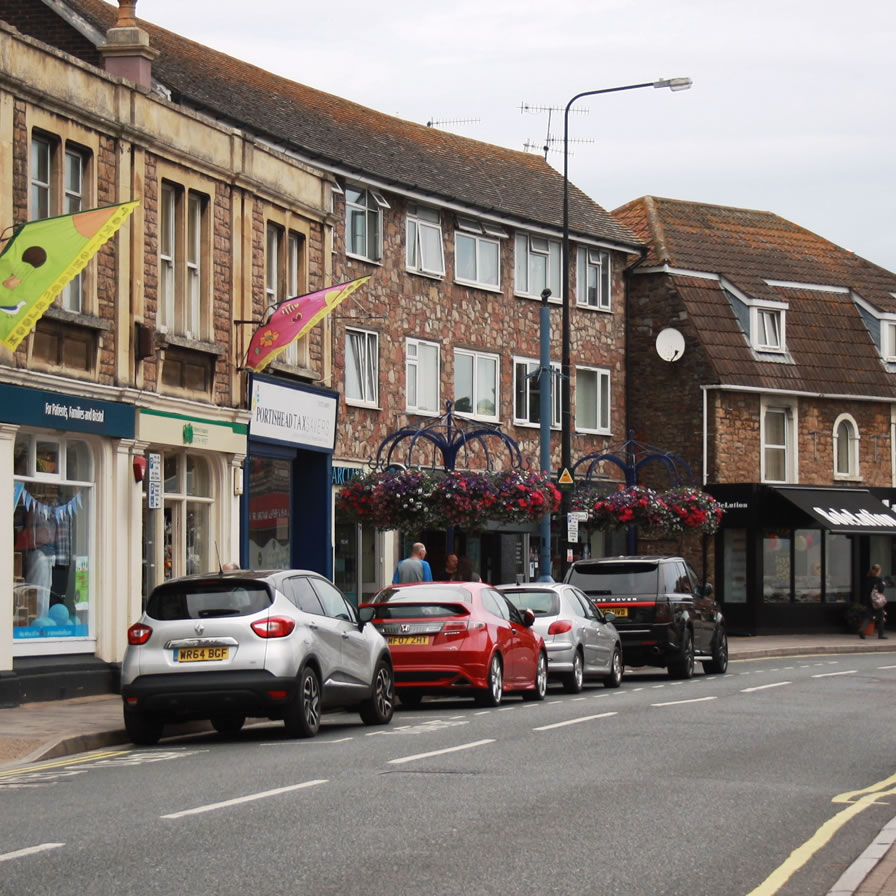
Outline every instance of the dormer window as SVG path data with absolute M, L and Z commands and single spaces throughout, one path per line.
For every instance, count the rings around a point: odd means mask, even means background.
M 783 308 L 754 305 L 751 309 L 751 340 L 753 348 L 757 351 L 781 353 L 785 352 L 785 320 Z
M 881 353 L 884 360 L 891 363 L 896 363 L 896 321 L 886 320 L 881 320 Z

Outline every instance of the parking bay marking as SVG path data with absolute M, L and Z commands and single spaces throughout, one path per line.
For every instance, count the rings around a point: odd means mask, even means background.
M 595 715 L 580 717 L 573 719 L 534 728 L 533 731 L 544 731 L 558 728 L 589 721 L 609 717 L 618 714 L 612 711 Z
M 792 684 L 790 681 L 782 681 L 768 684 L 744 689 L 741 690 L 741 693 L 750 693 Z
M 329 779 L 317 779 L 275 789 L 202 806 L 173 813 L 162 815 L 162 819 L 177 819 L 187 816 L 204 813 L 245 803 L 327 783 Z
M 24 848 L 16 851 L 4 854 L 0 854 L 0 862 L 11 860 L 42 852 L 62 847 L 66 844 L 62 843 L 45 843 L 32 847 Z
M 826 673 L 820 673 L 812 675 L 812 678 L 821 678 L 838 676 L 855 674 L 857 670 L 849 670 L 845 671 L 842 671 Z
M 448 748 L 402 757 L 395 759 L 389 760 L 387 764 L 401 764 L 418 760 L 474 748 L 496 742 L 493 739 L 485 739 Z
M 658 703 L 651 704 L 651 706 L 658 707 L 674 706 L 677 705 L 716 700 L 717 696 L 708 696 L 705 697 Z

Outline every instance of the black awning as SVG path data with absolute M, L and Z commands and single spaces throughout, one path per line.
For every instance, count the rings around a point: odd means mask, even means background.
M 815 520 L 824 528 L 832 532 L 846 534 L 896 534 L 896 513 L 867 490 L 853 489 L 826 488 L 774 487 L 775 492 Z

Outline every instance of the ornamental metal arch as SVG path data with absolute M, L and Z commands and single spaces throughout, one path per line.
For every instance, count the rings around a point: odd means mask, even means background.
M 597 454 L 592 454 L 582 457 L 574 464 L 571 472 L 575 475 L 578 468 L 587 463 L 587 469 L 584 475 L 585 482 L 592 483 L 595 469 L 601 463 L 611 463 L 620 469 L 624 475 L 626 486 L 636 486 L 641 470 L 649 464 L 658 463 L 664 467 L 669 477 L 670 488 L 675 488 L 685 484 L 694 486 L 694 478 L 691 468 L 684 459 L 667 451 L 635 440 L 632 431 L 629 431 L 629 439 L 617 446 L 610 446 L 610 450 Z M 687 482 L 682 483 L 682 473 L 686 474 Z
M 481 448 L 486 470 L 492 471 L 493 453 L 489 448 L 489 440 L 497 440 L 506 451 L 511 469 L 522 469 L 524 465 L 519 445 L 512 437 L 501 431 L 498 424 L 489 424 L 458 417 L 453 410 L 453 401 L 446 401 L 446 413 L 437 418 L 418 425 L 408 425 L 387 436 L 381 443 L 372 466 L 376 469 L 385 469 L 398 461 L 407 467 L 421 467 L 425 466 L 414 461 L 415 451 L 422 451 L 427 445 L 441 454 L 443 471 L 455 471 L 459 454 L 463 452 L 469 458 L 470 454 L 477 446 Z M 396 460 L 395 455 L 406 441 L 404 460 Z M 436 464 L 429 464 L 432 469 Z

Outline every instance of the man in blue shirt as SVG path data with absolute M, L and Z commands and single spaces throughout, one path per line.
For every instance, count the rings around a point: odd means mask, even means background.
M 410 556 L 402 560 L 397 564 L 393 578 L 393 584 L 417 582 L 433 580 L 430 564 L 425 560 L 426 548 L 422 543 L 415 543 L 412 547 Z

